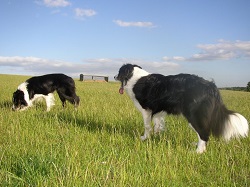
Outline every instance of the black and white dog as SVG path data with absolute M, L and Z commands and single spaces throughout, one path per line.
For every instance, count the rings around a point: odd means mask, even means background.
M 159 74 L 151 74 L 142 69 L 140 66 L 129 64 L 125 64 L 119 69 L 119 73 L 114 77 L 121 82 L 120 94 L 123 94 L 124 88 L 136 106 L 142 114 L 144 122 L 145 130 L 144 135 L 140 137 L 143 140 L 147 139 L 153 131 L 151 125 L 151 120 L 153 120 L 154 126 L 154 134 L 164 130 L 165 126 L 164 117 L 167 114 L 182 114 L 188 121 L 191 127 L 197 132 L 198 136 L 197 153 L 203 153 L 206 149 L 206 143 L 208 142 L 210 134 L 212 134 L 216 137 L 222 136 L 225 140 L 229 140 L 233 137 L 247 137 L 249 128 L 247 120 L 240 114 L 229 110 L 224 105 L 218 89 L 215 84 L 195 75 L 183 74 L 166 76 Z
M 47 111 L 49 111 L 51 107 L 55 104 L 54 99 L 53 92 L 56 90 L 64 108 L 66 100 L 73 104 L 74 104 L 76 108 L 79 104 L 80 100 L 78 96 L 76 95 L 75 90 L 75 83 L 73 79 L 63 74 L 47 74 L 47 75 L 32 77 L 23 83 L 19 85 L 17 90 L 13 93 L 13 105 L 12 109 L 16 111 L 17 110 L 24 110 L 33 105 L 33 102 L 41 98 L 44 98 L 46 102 L 47 107 Z

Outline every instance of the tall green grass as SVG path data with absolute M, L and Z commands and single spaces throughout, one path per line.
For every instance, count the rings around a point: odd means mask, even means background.
M 167 131 L 144 142 L 139 138 L 143 131 L 143 121 L 141 115 L 126 94 L 118 95 L 119 83 L 80 82 L 76 79 L 77 93 L 81 99 L 81 104 L 76 112 L 74 106 L 68 103 L 64 110 L 56 93 L 56 105 L 47 113 L 45 103 L 38 104 L 24 112 L 11 112 L 11 105 L 12 94 L 20 83 L 26 80 L 26 76 L 0 75 L 0 186 L 135 186 L 250 186 L 250 142 L 249 138 L 231 141 L 227 143 L 211 138 L 205 154 L 196 154 L 194 144 L 197 140 L 196 134 L 189 128 L 185 119 L 180 116 L 170 116 L 166 117 Z M 250 93 L 242 92 L 220 91 L 228 108 L 239 112 L 250 121 Z

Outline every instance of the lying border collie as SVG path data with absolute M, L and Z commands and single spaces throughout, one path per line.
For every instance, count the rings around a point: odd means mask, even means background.
M 167 114 L 182 114 L 188 121 L 191 127 L 195 130 L 198 135 L 197 153 L 203 153 L 206 149 L 206 143 L 208 142 L 210 134 L 212 134 L 216 137 L 222 136 L 225 140 L 229 140 L 233 137 L 247 137 L 249 128 L 247 120 L 240 114 L 229 110 L 224 105 L 218 89 L 215 84 L 195 75 L 183 74 L 166 76 L 159 74 L 151 74 L 142 69 L 140 66 L 129 64 L 125 64 L 119 69 L 119 73 L 115 76 L 115 80 L 119 80 L 121 83 L 120 94 L 123 94 L 124 88 L 136 106 L 142 114 L 144 121 L 145 131 L 141 139 L 144 140 L 148 138 L 152 132 L 151 121 L 153 118 L 154 126 L 154 134 L 164 130 L 165 126 L 164 117 Z
M 54 104 L 54 99 L 53 92 L 56 90 L 64 108 L 66 100 L 73 104 L 74 104 L 76 108 L 79 104 L 80 100 L 78 96 L 76 95 L 75 90 L 75 83 L 73 79 L 63 74 L 47 74 L 47 75 L 32 77 L 23 83 L 19 85 L 17 91 L 13 93 L 13 105 L 12 109 L 16 111 L 17 110 L 24 110 L 33 105 L 33 102 L 43 97 L 46 101 L 47 109 L 48 112 L 50 109 Z

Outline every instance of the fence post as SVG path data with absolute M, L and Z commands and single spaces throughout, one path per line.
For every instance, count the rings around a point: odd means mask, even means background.
M 83 81 L 83 76 L 84 78 L 83 74 L 80 74 L 80 81 Z

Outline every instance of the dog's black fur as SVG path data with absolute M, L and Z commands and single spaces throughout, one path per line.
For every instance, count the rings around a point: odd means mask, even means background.
M 77 107 L 79 105 L 80 99 L 76 94 L 75 91 L 75 84 L 74 80 L 70 77 L 64 74 L 47 74 L 47 75 L 32 77 L 25 82 L 26 86 L 26 90 L 23 90 L 19 88 L 18 88 L 16 92 L 13 93 L 13 108 L 14 110 L 29 106 L 30 102 L 36 96 L 34 95 L 40 94 L 46 97 L 47 96 L 55 91 L 57 91 L 58 94 L 63 106 L 65 106 L 66 99 Z M 28 95 L 28 98 L 25 98 L 25 91 L 27 91 Z
M 232 111 L 227 109 L 223 103 L 220 93 L 214 82 L 211 82 L 195 75 L 185 74 L 172 75 L 166 76 L 159 74 L 150 74 L 143 70 L 138 65 L 126 64 L 120 68 L 118 75 L 114 78 L 122 83 L 120 90 L 126 89 L 132 99 L 135 103 L 139 103 L 142 109 L 139 108 L 144 116 L 144 122 L 148 115 L 145 116 L 145 111 L 150 111 L 151 117 L 152 118 L 157 114 L 163 112 L 176 115 L 181 114 L 185 117 L 198 134 L 200 139 L 207 142 L 211 133 L 215 136 L 218 137 L 222 135 L 227 134 L 228 122 L 237 121 L 231 116 L 241 116 L 241 115 Z M 247 122 L 243 116 L 243 122 L 239 120 L 238 128 L 242 128 L 241 123 L 245 125 L 242 136 L 247 136 L 248 128 Z M 203 152 L 203 148 L 197 152 Z M 231 127 L 234 131 L 238 131 Z M 123 91 L 119 92 L 123 94 Z M 235 132 L 236 135 L 239 132 Z
M 175 75 L 171 76 L 165 76 L 158 74 L 150 74 L 149 76 L 141 77 L 138 81 L 134 86 L 133 91 L 142 108 L 151 110 L 153 115 L 162 111 L 164 111 L 170 114 L 183 114 L 188 121 L 199 134 L 202 140 L 208 141 L 210 133 L 211 131 L 215 136 L 219 136 L 222 133 L 223 127 L 222 125 L 227 119 L 230 114 L 235 113 L 225 108 L 223 103 L 219 92 L 217 88 L 213 82 L 206 81 L 204 79 L 194 75 L 184 74 Z

